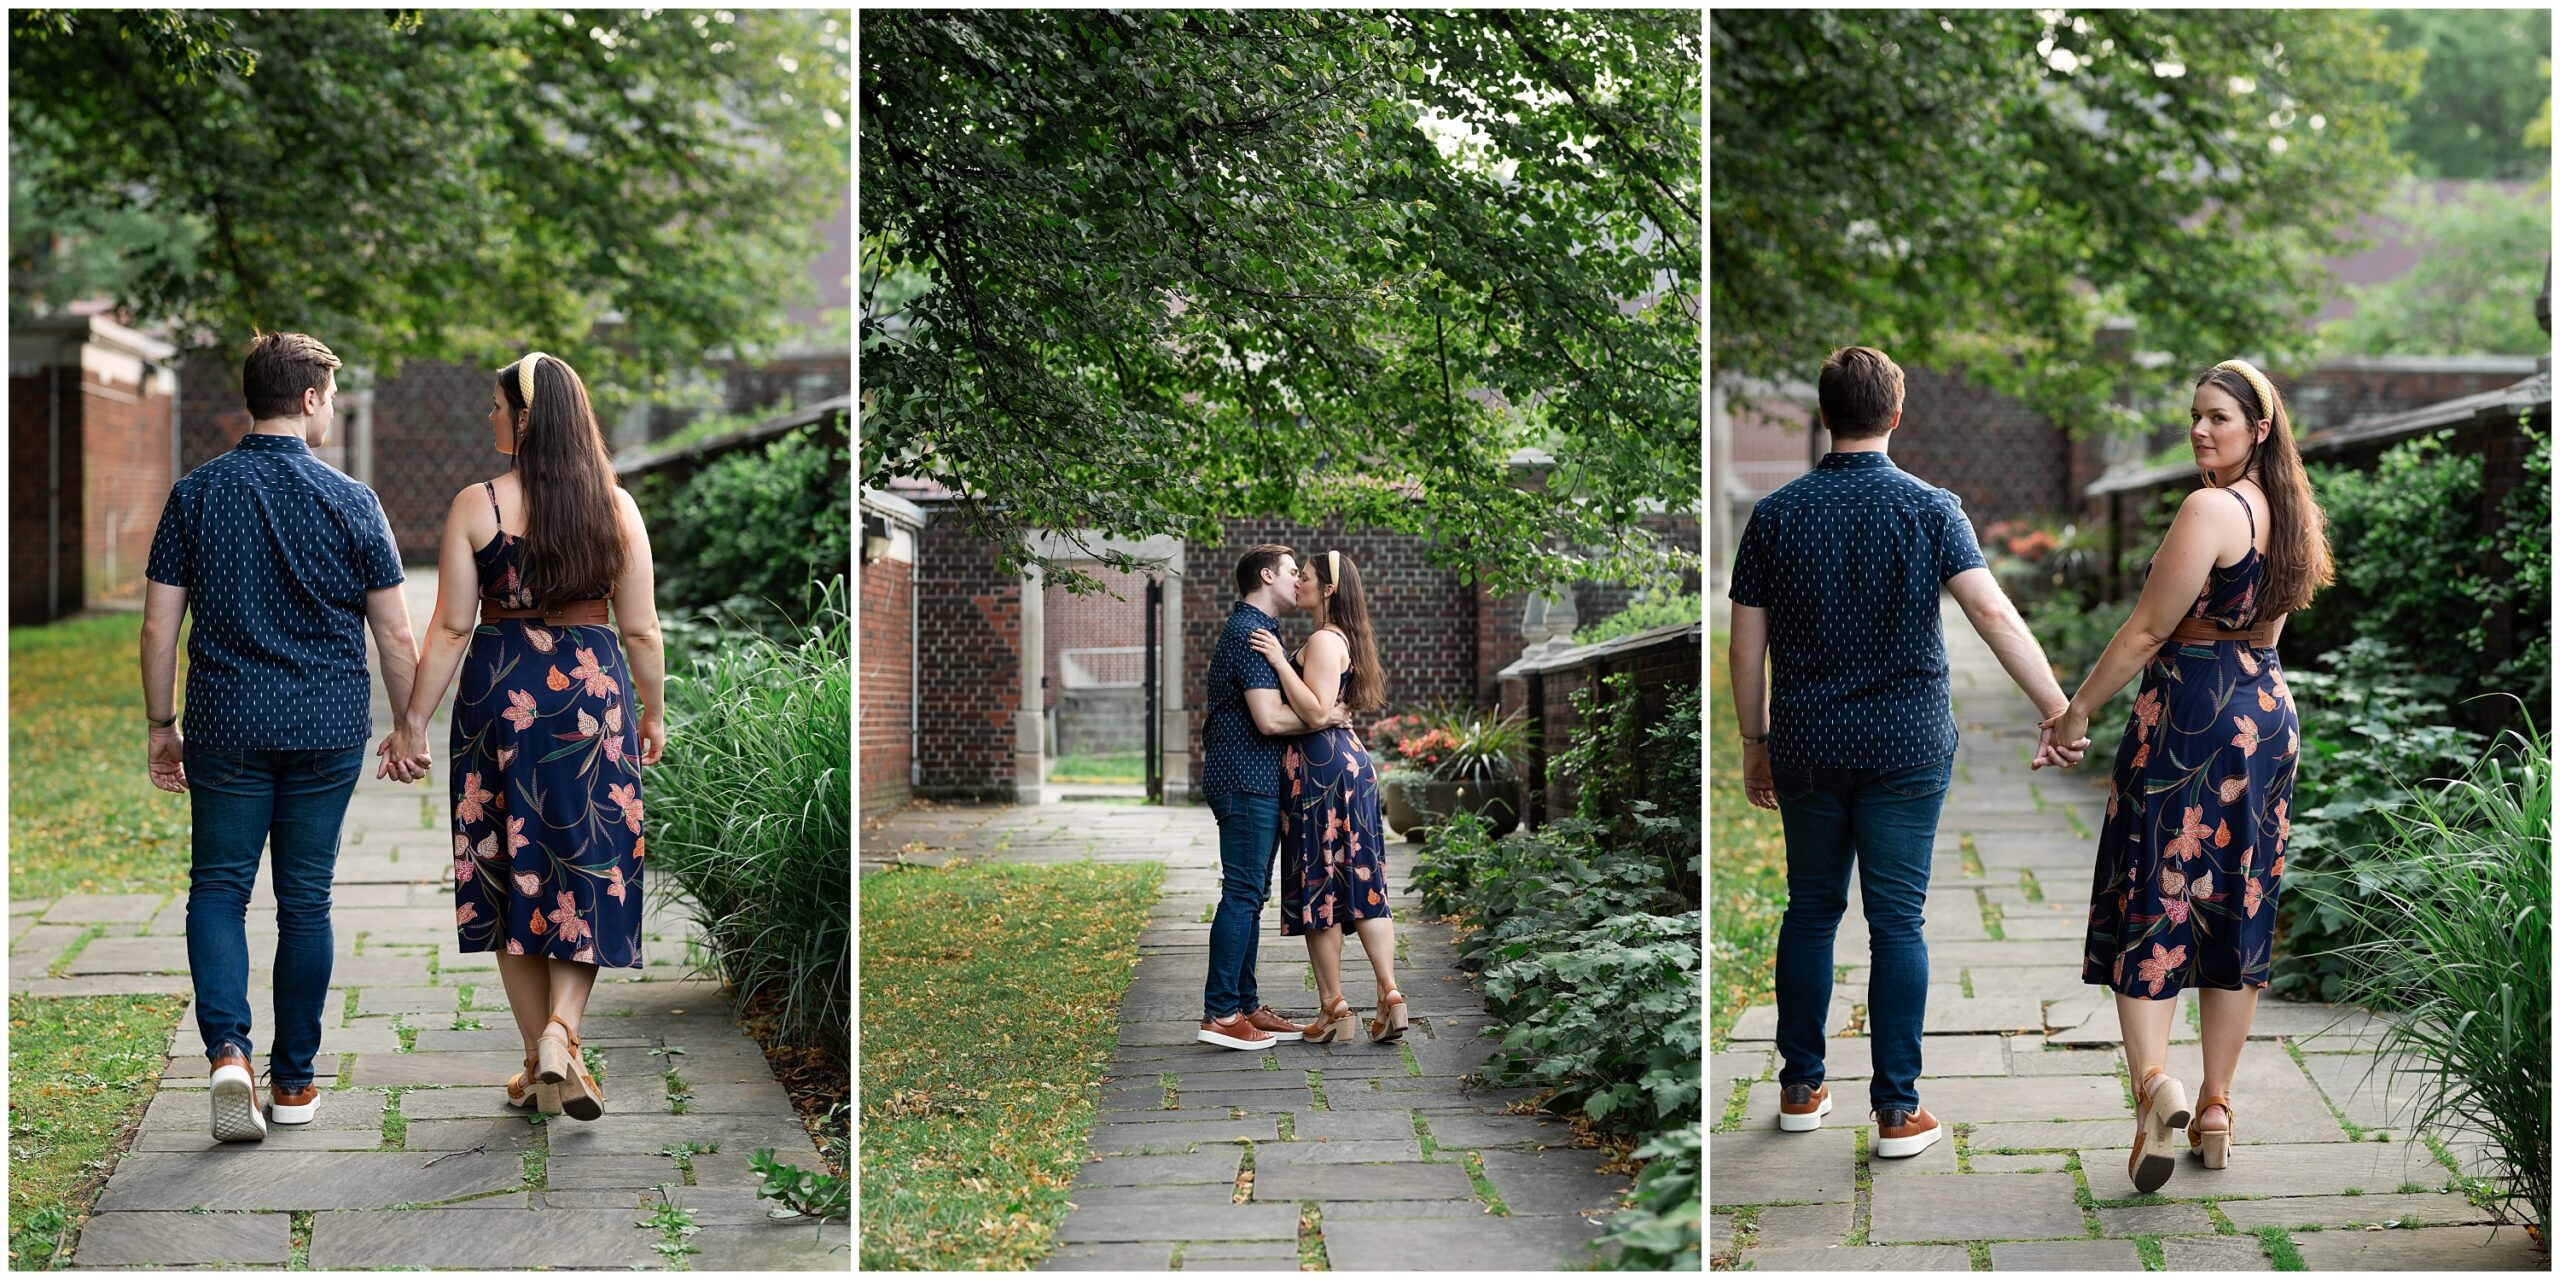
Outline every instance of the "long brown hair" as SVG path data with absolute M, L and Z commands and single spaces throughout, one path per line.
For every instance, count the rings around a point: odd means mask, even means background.
M 566 363 L 548 355 L 536 357 L 534 404 L 517 436 L 512 465 L 523 485 L 525 510 L 520 567 L 522 580 L 541 605 L 607 596 L 622 572 L 625 557 L 611 459 L 582 381 Z M 518 383 L 518 362 L 499 371 L 497 382 L 511 417 L 525 408 Z
M 1357 571 L 1352 561 L 1338 552 L 1322 552 L 1308 560 L 1318 584 L 1315 612 L 1317 629 L 1330 625 L 1344 633 L 1352 660 L 1341 698 L 1351 710 L 1374 710 L 1385 704 L 1385 687 L 1371 622 Z M 1325 590 L 1328 585 L 1336 588 L 1329 596 Z
M 2333 582 L 2333 568 L 2325 527 L 2325 515 L 2314 496 L 2290 429 L 2289 416 L 2279 392 L 2272 406 L 2264 405 L 2248 379 L 2236 370 L 2214 368 L 2197 378 L 2197 388 L 2210 384 L 2234 398 L 2252 427 L 2262 417 L 2273 422 L 2266 438 L 2253 444 L 2242 474 L 2256 479 L 2267 496 L 2268 537 L 2257 607 L 2261 618 L 2306 608 L 2315 591 Z

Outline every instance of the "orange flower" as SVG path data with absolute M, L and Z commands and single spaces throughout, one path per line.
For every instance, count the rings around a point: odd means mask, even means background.
M 537 936 L 544 935 L 549 931 L 550 925 L 542 912 L 538 909 L 529 916 L 529 930 Z
M 2246 882 L 2244 897 L 2244 908 L 2247 915 L 2253 918 L 2262 905 L 2263 893 L 2261 882 L 2255 878 L 2248 878 Z
M 604 697 L 619 692 L 619 684 L 602 672 L 595 650 L 579 647 L 576 651 L 577 664 L 568 675 L 570 679 L 584 681 L 585 691 L 589 696 Z
M 2228 778 L 2218 785 L 2218 795 L 2222 803 L 2227 805 L 2237 802 L 2246 791 L 2247 779 L 2245 773 Z
M 2107 804 L 2106 815 L 2107 820 L 2112 821 L 2117 815 L 2119 807 L 2120 793 L 2111 790 Z
M 2244 758 L 2252 755 L 2262 740 L 2257 722 L 2246 715 L 2234 715 L 2233 722 L 2239 731 L 2232 740 L 2232 744 L 2243 748 Z
M 2130 767 L 2137 770 L 2144 767 L 2150 755 L 2150 746 L 2145 743 L 2139 746 Z
M 2180 833 L 2164 849 L 2164 856 L 2178 859 L 2183 862 L 2201 855 L 2203 851 L 2201 840 L 2211 832 L 2202 823 L 2202 806 L 2188 806 L 2185 810 L 2184 823 Z
M 2236 649 L 2238 661 L 2245 674 L 2253 677 L 2260 673 L 2260 665 L 2248 648 L 2244 645 Z
M 2290 821 L 2288 813 L 2289 799 L 2277 802 L 2276 809 L 2279 825 L 2277 847 L 2280 852 L 2290 833 Z
M 547 655 L 554 653 L 556 648 L 555 638 L 549 630 L 528 622 L 524 628 L 524 635 L 537 652 Z
M 2168 977 L 2187 962 L 2186 949 L 2182 946 L 2171 950 L 2156 942 L 2152 946 L 2152 956 L 2139 963 L 2137 980 L 2149 983 L 2148 995 L 2159 995 Z
M 2279 705 L 2268 690 L 2260 687 L 2256 694 L 2258 703 L 2262 711 L 2273 713 Z
M 645 838 L 635 840 L 632 855 L 635 861 L 645 858 Z
M 519 731 L 529 730 L 536 715 L 536 705 L 533 696 L 528 692 L 510 689 L 506 692 L 511 706 L 500 713 L 501 717 Z
M 1367 892 L 1367 900 L 1370 905 L 1378 905 L 1381 901 L 1380 895 L 1374 889 Z
M 2270 868 L 2269 873 L 2270 878 L 2281 878 L 2284 872 L 2285 860 L 2283 855 L 2279 854 Z
M 468 924 L 476 917 L 477 903 L 463 903 L 456 910 L 456 921 L 457 927 Z
M 2213 843 L 2216 848 L 2224 848 L 2229 846 L 2231 835 L 2227 821 L 2217 821 L 2213 834 Z
M 549 668 L 546 683 L 549 688 L 555 692 L 566 690 L 571 684 L 570 678 L 555 665 Z
M 456 816 L 466 824 L 479 821 L 485 816 L 484 807 L 495 798 L 492 793 L 481 788 L 479 773 L 474 771 L 467 774 L 464 792 L 456 801 L 455 810 Z

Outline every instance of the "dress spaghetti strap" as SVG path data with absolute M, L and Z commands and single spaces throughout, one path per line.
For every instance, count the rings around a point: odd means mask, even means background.
M 484 481 L 484 487 L 488 492 L 493 510 L 493 516 L 497 519 L 500 532 L 503 533 L 503 520 L 497 497 L 495 493 L 493 481 Z
M 2249 525 L 2250 544 L 2254 547 L 2255 543 L 2254 510 L 2243 494 L 2235 488 L 2226 487 L 2224 491 L 2228 492 L 2242 503 Z

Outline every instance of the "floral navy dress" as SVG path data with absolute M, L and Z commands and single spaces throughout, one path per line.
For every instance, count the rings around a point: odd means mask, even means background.
M 2299 721 L 2274 648 L 2253 648 L 2237 641 L 2165 645 L 2145 668 L 2134 711 L 2119 748 L 2100 839 L 2082 979 L 2139 998 L 2168 998 L 2191 986 L 2231 990 L 2267 985 L 2300 742 Z M 2238 631 L 2255 625 L 2264 558 L 2254 546 L 2238 563 L 2216 568 L 2189 615 Z
M 1383 828 L 1376 767 L 1355 732 L 1346 726 L 1301 735 L 1283 752 L 1284 790 L 1281 808 L 1281 923 L 1283 936 L 1299 936 L 1332 927 L 1351 933 L 1355 920 L 1391 917 L 1385 874 Z M 1291 665 L 1303 674 L 1302 664 L 1293 656 Z
M 451 732 L 456 914 L 461 951 L 537 955 L 614 967 L 641 967 L 643 820 L 637 723 L 628 701 L 629 677 L 616 632 L 607 625 L 547 627 L 539 617 L 479 624 L 463 663 Z M 518 573 L 519 539 L 502 528 L 475 556 L 483 601 L 503 609 L 534 607 Z

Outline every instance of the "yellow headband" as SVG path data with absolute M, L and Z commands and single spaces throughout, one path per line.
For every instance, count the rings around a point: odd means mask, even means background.
M 527 410 L 533 405 L 535 393 L 535 372 L 541 359 L 546 358 L 546 353 L 536 351 L 527 355 L 517 364 L 517 380 L 523 405 Z
M 1328 583 L 1338 584 L 1340 580 L 1339 571 L 1339 551 L 1328 551 Z
M 2214 367 L 2218 370 L 2227 370 L 2239 373 L 2247 380 L 2260 397 L 2263 415 L 2270 421 L 2278 405 L 2272 385 L 2265 375 L 2247 361 L 2234 358 L 2223 362 Z

